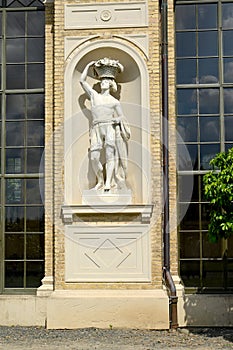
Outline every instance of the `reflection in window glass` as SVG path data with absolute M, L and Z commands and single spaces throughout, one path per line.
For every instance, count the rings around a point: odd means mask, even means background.
M 178 89 L 177 91 L 178 115 L 184 115 L 195 114 L 197 111 L 197 93 L 195 89 Z
M 199 81 L 201 84 L 214 83 L 218 83 L 218 58 L 203 58 L 198 60 L 199 68 Z
M 176 28 L 177 30 L 190 29 L 195 29 L 196 27 L 196 18 L 195 5 L 185 6 L 186 5 L 182 6 L 183 5 L 176 7 Z
M 224 56 L 233 55 L 233 48 L 232 44 L 233 38 L 233 31 L 231 30 L 227 31 L 224 31 L 223 34 L 223 54 Z
M 180 214 L 182 219 L 180 225 L 180 229 L 183 230 L 198 230 L 199 228 L 199 206 L 200 205 L 191 203 L 188 207 L 188 210 L 186 205 L 180 204 Z M 186 212 L 184 215 L 183 211 L 185 208 Z
M 27 151 L 27 172 L 30 173 L 37 173 L 42 172 L 43 174 L 43 165 L 41 162 L 43 161 L 42 157 L 43 153 L 43 148 L 28 148 Z
M 40 184 L 39 179 L 27 179 L 26 182 L 26 203 L 29 204 L 40 204 L 42 203 L 41 194 L 41 190 L 44 190 L 40 188 Z
M 20 179 L 6 179 L 6 203 L 9 204 L 20 204 L 24 203 L 24 185 L 23 187 L 24 180 Z
M 31 94 L 27 95 L 27 115 L 28 119 L 44 119 L 44 94 Z
M 23 94 L 9 94 L 7 95 L 6 96 L 6 119 L 24 119 L 25 117 L 25 95 Z
M 194 176 L 193 174 L 191 175 L 179 175 L 178 180 L 179 178 L 179 189 L 178 187 L 179 193 L 179 201 L 182 202 L 198 202 L 199 200 L 199 193 L 198 180 L 198 176 Z
M 195 43 L 196 39 L 196 33 L 194 32 L 183 32 L 179 33 L 179 31 L 176 35 L 176 51 L 177 57 L 195 57 L 196 55 L 196 46 L 192 44 Z
M 7 39 L 6 42 L 6 62 L 9 63 L 24 63 L 25 61 L 25 40 L 21 38 L 16 38 L 18 39 Z
M 27 34 L 30 36 L 44 36 L 45 20 L 44 12 L 42 11 L 31 11 L 29 12 L 28 13 L 27 30 Z
M 225 126 L 225 140 L 227 141 L 231 141 L 232 143 L 233 139 L 233 118 L 232 116 L 228 116 L 224 118 Z
M 6 85 L 7 89 L 24 89 L 25 87 L 25 66 L 23 65 L 7 65 L 6 70 Z
M 16 12 L 7 12 L 6 32 L 6 35 L 9 36 L 24 36 L 25 32 L 25 13 L 20 11 Z
M 9 146 L 24 146 L 24 122 L 20 121 L 21 122 L 17 121 L 18 122 L 7 122 L 6 125 L 6 145 Z
M 233 28 L 233 3 L 223 3 L 222 6 L 222 27 L 225 29 Z
M 221 261 L 204 261 L 203 264 L 203 286 L 206 287 L 223 287 L 223 262 Z
M 225 89 L 224 90 L 224 112 L 225 114 L 232 113 L 233 113 L 233 88 L 227 88 Z
M 16 174 L 24 172 L 24 149 L 15 148 L 13 149 L 6 149 L 6 173 L 9 174 Z
M 179 170 L 197 170 L 198 164 L 198 150 L 197 145 L 190 144 L 192 145 L 186 144 L 187 145 L 180 144 L 182 145 L 178 145 L 178 152 L 179 166 Z
M 39 88 L 43 88 L 44 84 L 44 64 L 29 64 L 27 67 L 27 87 L 32 89 Z
M 233 58 L 225 58 L 223 59 L 224 69 L 224 82 L 227 83 L 233 83 Z
M 220 141 L 220 121 L 218 117 L 201 117 L 200 120 L 200 141 L 203 142 L 211 142 L 209 141 L 215 142 L 213 141 L 218 142 Z
M 189 287 L 200 287 L 201 280 L 200 277 L 200 265 L 199 261 L 180 261 L 180 271 L 181 277 L 185 286 Z
M 44 39 L 42 38 L 29 38 L 27 41 L 27 48 L 28 52 L 27 59 L 28 62 L 44 62 Z
M 200 89 L 199 92 L 199 110 L 200 114 L 219 114 L 219 89 Z
M 196 59 L 180 59 L 176 61 L 177 69 L 177 84 L 188 84 L 195 83 L 196 81 L 197 72 L 196 71 Z
M 216 154 L 220 152 L 220 145 L 218 144 L 210 144 L 208 145 L 201 145 L 200 148 L 200 155 L 201 169 L 204 170 L 210 170 L 211 168 L 211 166 L 209 164 L 210 160 L 212 160 L 215 156 Z
M 201 56 L 217 56 L 218 54 L 218 35 L 217 31 L 211 31 L 209 32 L 199 32 L 198 35 L 198 55 Z
M 8 232 L 23 232 L 24 230 L 24 208 L 22 207 L 12 206 L 14 207 L 7 206 L 5 209 L 5 231 Z
M 28 121 L 27 124 L 27 145 L 30 146 L 43 146 L 44 142 L 44 122 L 42 121 Z
M 198 28 L 201 29 L 212 29 L 217 28 L 217 5 L 215 4 L 206 4 L 202 5 L 198 5 Z
M 179 134 L 179 135 L 184 142 L 197 142 L 197 126 L 198 128 L 197 122 L 197 118 L 195 117 L 178 117 L 177 120 L 177 130 Z

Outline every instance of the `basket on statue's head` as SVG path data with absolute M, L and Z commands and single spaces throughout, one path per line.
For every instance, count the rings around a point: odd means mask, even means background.
M 124 68 L 123 65 L 120 64 L 118 60 L 115 60 L 107 58 L 103 58 L 95 62 L 94 66 L 93 66 L 95 77 L 96 75 L 99 79 L 108 78 L 113 79 L 115 80 L 118 73 L 122 72 Z

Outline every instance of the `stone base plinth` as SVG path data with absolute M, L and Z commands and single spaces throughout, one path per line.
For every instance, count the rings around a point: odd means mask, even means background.
M 84 190 L 82 194 L 82 204 L 87 205 L 109 204 L 114 205 L 128 205 L 132 204 L 132 194 L 131 190 L 109 190 L 111 191 L 97 190 L 92 189 L 90 190 Z
M 110 325 L 115 328 L 160 329 L 169 329 L 169 310 L 167 293 L 162 290 L 86 290 L 74 291 L 68 290 L 66 291 L 56 291 L 51 295 L 48 306 L 47 315 L 47 326 L 50 330 L 58 328 L 63 329 L 83 328 L 88 327 L 109 328 Z

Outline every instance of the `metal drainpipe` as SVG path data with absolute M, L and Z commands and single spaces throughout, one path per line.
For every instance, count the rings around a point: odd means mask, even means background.
M 167 0 L 160 0 L 161 10 L 161 30 L 162 40 L 161 44 L 162 64 L 162 112 L 163 116 L 162 121 L 163 155 L 163 203 L 164 207 L 163 224 L 163 239 L 164 259 L 163 276 L 165 284 L 168 289 L 169 293 L 169 305 L 170 327 L 171 329 L 175 329 L 178 327 L 177 316 L 177 303 L 176 288 L 170 272 L 170 236 L 169 213 L 169 143 L 169 137 L 168 120 L 169 116 L 168 93 L 168 45 L 167 22 L 167 9 L 168 7 Z

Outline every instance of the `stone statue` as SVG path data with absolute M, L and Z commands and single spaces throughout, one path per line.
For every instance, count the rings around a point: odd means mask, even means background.
M 118 61 L 106 58 L 97 61 L 93 61 L 87 64 L 81 75 L 80 80 L 81 85 L 87 94 L 91 101 L 92 123 L 90 131 L 90 149 L 92 166 L 97 179 L 97 183 L 93 189 L 108 191 L 115 188 L 123 189 L 127 187 L 125 183 L 127 172 L 127 143 L 130 137 L 130 129 L 128 124 L 123 115 L 122 109 L 119 100 L 114 97 L 110 94 L 110 89 L 117 92 L 117 85 L 115 80 L 116 74 L 123 71 L 123 67 Z M 99 93 L 92 88 L 86 81 L 88 71 L 91 66 L 94 71 L 94 74 L 100 81 L 101 92 Z M 101 150 L 105 150 L 106 165 L 105 167 L 106 179 L 104 179 L 104 166 L 100 160 Z

